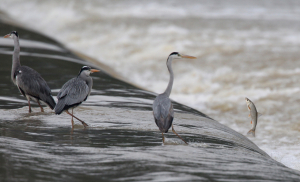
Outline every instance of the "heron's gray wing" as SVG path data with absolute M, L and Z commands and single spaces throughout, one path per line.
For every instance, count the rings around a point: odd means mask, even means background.
M 66 105 L 72 105 L 80 103 L 84 101 L 85 101 L 89 94 L 89 88 L 85 81 L 82 80 L 78 78 L 74 78 L 65 83 L 62 88 L 58 94 L 57 98 L 60 100 L 60 99 L 64 99 L 65 106 Z
M 19 67 L 21 68 L 17 70 L 15 74 L 16 78 L 17 86 L 21 88 L 25 93 L 25 94 L 30 95 L 34 97 L 43 97 L 43 95 L 46 95 L 51 94 L 51 90 L 44 79 L 42 78 L 40 74 L 31 68 L 26 66 Z
M 170 113 L 172 117 L 173 115 L 173 109 L 172 104 L 169 98 L 167 98 L 157 97 L 154 102 L 153 104 L 153 108 L 154 116 L 156 119 L 163 118 L 167 118 Z M 172 112 L 170 112 L 170 108 L 172 108 Z
M 58 100 L 64 97 L 68 94 L 69 90 L 72 86 L 76 80 L 78 78 L 74 77 L 76 78 L 73 78 L 68 81 L 64 84 L 59 92 L 58 91 L 57 98 Z
M 161 95 L 160 95 L 154 100 L 153 107 L 153 114 L 157 125 L 162 132 L 167 132 L 168 130 L 171 126 L 173 119 L 174 115 L 173 106 L 170 99 L 168 97 Z
M 48 106 L 52 109 L 54 108 L 56 103 L 55 102 L 51 94 L 51 90 L 46 81 L 42 78 L 40 74 L 31 68 L 26 66 L 21 66 L 14 74 L 14 75 L 16 79 L 16 83 L 19 89 L 23 95 L 28 95 L 33 97 L 39 100 L 41 100 L 48 104 Z

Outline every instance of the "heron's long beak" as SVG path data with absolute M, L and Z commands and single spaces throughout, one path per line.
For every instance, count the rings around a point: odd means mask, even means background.
M 196 57 L 185 55 L 181 55 L 182 58 L 195 59 L 196 59 Z
M 98 72 L 100 72 L 100 70 L 95 69 L 91 69 L 91 73 Z
M 10 34 L 8 34 L 3 37 L 5 38 L 9 38 L 10 36 Z

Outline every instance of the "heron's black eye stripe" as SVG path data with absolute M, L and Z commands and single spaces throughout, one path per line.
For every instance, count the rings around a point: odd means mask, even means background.
M 83 71 L 87 70 L 91 70 L 91 67 L 87 66 L 83 66 L 80 71 L 79 74 Z
M 18 38 L 19 37 L 17 31 L 12 31 L 11 34 L 15 34 Z
M 179 53 L 177 52 L 173 52 L 169 55 L 171 56 L 172 55 L 179 55 Z
M 83 65 L 82 70 L 90 70 L 92 68 L 88 66 L 84 66 Z

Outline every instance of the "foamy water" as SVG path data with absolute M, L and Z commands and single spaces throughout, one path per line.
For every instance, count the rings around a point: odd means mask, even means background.
M 255 138 L 248 136 L 253 141 L 273 158 L 289 167 L 300 170 L 300 121 L 300 91 L 299 87 L 300 73 L 300 1 L 294 1 L 221 1 L 190 1 L 186 2 L 178 1 L 153 1 L 149 2 L 131 1 L 68 1 L 8 0 L 1 3 L 0 9 L 22 24 L 58 40 L 68 47 L 88 55 L 108 65 L 128 80 L 149 90 L 160 93 L 166 88 L 169 77 L 165 63 L 169 54 L 174 51 L 198 57 L 196 60 L 177 60 L 173 62 L 175 80 L 171 97 L 174 100 L 202 111 L 223 124 L 228 126 L 245 135 L 251 127 L 248 112 L 244 98 L 248 97 L 255 103 L 257 108 L 263 115 L 259 119 Z

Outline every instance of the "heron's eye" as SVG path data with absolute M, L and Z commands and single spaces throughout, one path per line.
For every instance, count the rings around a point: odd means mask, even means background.
M 22 73 L 22 71 L 20 70 L 17 72 Z

